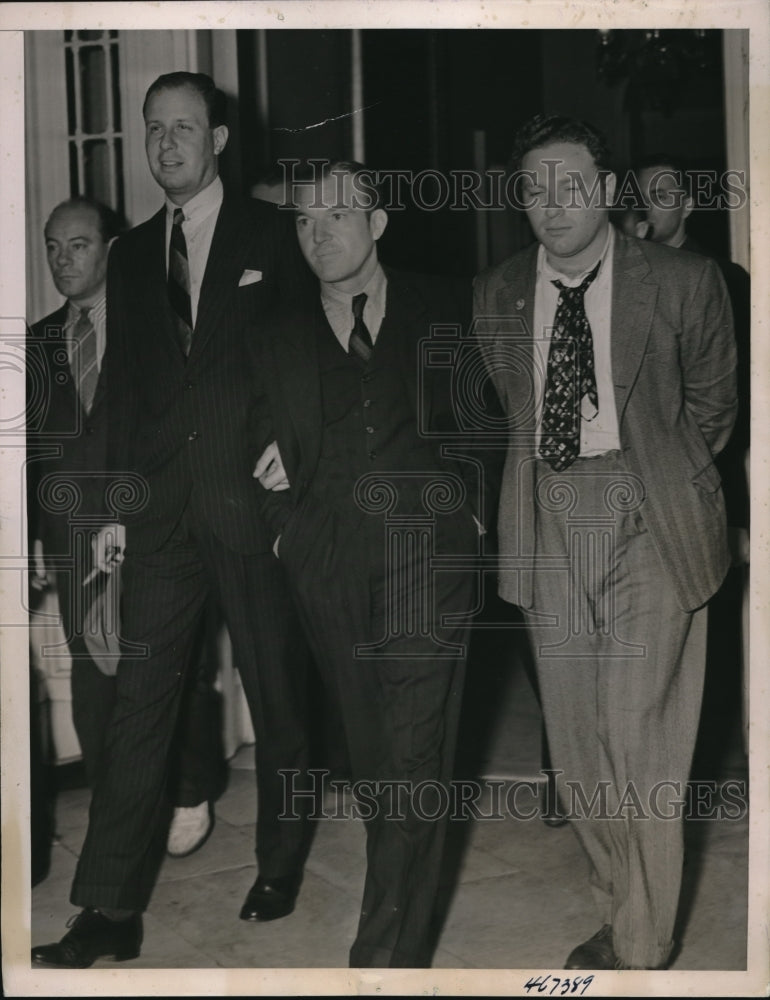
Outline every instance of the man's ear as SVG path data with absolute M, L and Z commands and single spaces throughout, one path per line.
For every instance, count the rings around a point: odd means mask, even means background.
M 605 177 L 605 206 L 608 208 L 612 208 L 614 204 L 617 181 L 616 173 L 608 171 Z
M 387 212 L 383 209 L 379 208 L 372 211 L 369 220 L 370 233 L 376 242 L 384 232 L 388 222 Z
M 229 131 L 226 125 L 221 125 L 216 127 L 212 130 L 214 141 L 214 151 L 216 155 L 219 155 L 224 149 L 229 136 Z

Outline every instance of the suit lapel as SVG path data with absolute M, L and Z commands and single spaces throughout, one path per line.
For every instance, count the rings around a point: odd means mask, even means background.
M 618 424 L 621 424 L 630 393 L 637 376 L 649 336 L 658 294 L 658 286 L 650 277 L 650 269 L 639 244 L 627 238 L 616 230 L 613 264 L 613 280 L 611 330 L 611 359 Z
M 202 352 L 211 336 L 228 301 L 237 289 L 244 262 L 250 251 L 254 234 L 245 230 L 236 204 L 225 196 L 217 220 L 201 287 L 195 327 L 190 354 L 190 362 Z
M 511 395 L 510 404 L 513 408 L 512 412 L 521 412 L 522 401 L 532 397 L 534 392 L 535 338 L 543 336 L 543 331 L 534 331 L 534 313 L 537 273 L 538 245 L 534 243 L 529 249 L 521 264 L 512 266 L 503 274 L 503 284 L 497 289 L 496 300 L 497 313 L 495 317 L 481 318 L 491 324 L 495 332 L 495 340 L 504 352 L 501 361 L 505 370 L 511 374 L 517 373 L 511 385 L 509 375 L 504 382 Z M 521 425 L 521 431 L 534 428 L 535 409 L 527 405 Z M 521 349 L 527 361 L 527 367 L 522 366 Z M 476 334 L 483 336 L 485 331 L 482 325 Z

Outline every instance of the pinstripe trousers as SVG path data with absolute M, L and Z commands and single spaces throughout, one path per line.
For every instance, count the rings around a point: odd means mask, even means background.
M 271 552 L 245 555 L 227 549 L 195 512 L 192 501 L 168 542 L 155 554 L 130 553 L 130 531 L 123 571 L 122 635 L 124 654 L 118 667 L 116 705 L 107 734 L 105 753 L 92 798 L 87 835 L 69 898 L 76 905 L 143 911 L 148 904 L 162 850 L 168 755 L 192 646 L 208 593 L 213 590 L 224 612 L 257 739 L 257 863 L 262 876 L 281 877 L 301 868 L 308 824 L 294 820 L 279 821 L 284 792 L 279 768 L 295 768 L 303 774 L 307 767 L 306 709 L 307 651 L 280 565 Z
M 590 864 L 590 882 L 603 923 L 612 924 L 615 954 L 630 967 L 654 968 L 664 964 L 671 951 L 683 866 L 683 802 L 697 734 L 705 668 L 706 611 L 682 612 L 644 521 L 644 486 L 626 471 L 617 451 L 595 458 L 579 459 L 565 472 L 555 473 L 543 462 L 537 462 L 535 602 L 526 615 L 535 658 L 553 767 L 560 771 L 559 793 Z

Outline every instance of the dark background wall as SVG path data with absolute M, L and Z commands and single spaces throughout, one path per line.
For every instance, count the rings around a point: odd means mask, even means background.
M 725 155 L 720 31 L 617 31 L 604 39 L 594 30 L 441 30 L 369 30 L 361 33 L 366 164 L 373 169 L 445 172 L 505 166 L 515 128 L 537 111 L 558 112 L 587 119 L 605 131 L 615 155 L 616 170 L 624 172 L 638 156 L 664 149 L 691 168 L 723 170 Z M 260 124 L 257 88 L 261 58 L 256 31 L 238 31 L 240 134 L 240 166 L 246 190 L 281 157 L 352 157 L 351 31 L 266 31 L 269 120 Z M 381 245 L 383 257 L 393 264 L 415 270 L 470 275 L 487 263 L 494 263 L 529 242 L 529 228 L 521 213 L 511 208 L 480 213 L 469 208 L 426 211 L 409 207 L 393 213 Z M 713 252 L 728 256 L 725 212 L 709 211 L 693 216 L 689 229 Z

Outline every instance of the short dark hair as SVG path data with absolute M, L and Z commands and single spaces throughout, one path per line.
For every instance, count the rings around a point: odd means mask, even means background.
M 603 134 L 589 123 L 565 116 L 537 114 L 521 126 L 515 134 L 511 159 L 511 168 L 515 171 L 520 169 L 523 157 L 531 151 L 553 143 L 566 142 L 585 146 L 591 155 L 599 171 L 612 171 L 609 147 Z
M 163 90 L 179 89 L 186 87 L 195 91 L 201 98 L 206 105 L 209 127 L 215 128 L 221 125 L 226 125 L 226 99 L 224 93 L 217 88 L 212 78 L 206 74 L 183 71 L 176 71 L 159 76 L 150 86 L 146 93 L 142 110 L 144 117 L 150 97 Z
M 342 175 L 349 175 L 353 182 L 356 193 L 362 203 L 355 205 L 370 214 L 377 209 L 384 207 L 382 192 L 377 180 L 377 173 L 358 161 L 340 159 L 323 161 L 305 161 L 291 177 L 292 184 L 311 184 L 326 180 L 331 177 Z
M 687 171 L 678 157 L 664 151 L 644 155 L 638 160 L 633 171 L 637 177 L 641 170 L 656 167 L 660 167 L 675 175 L 679 187 L 689 196 L 691 192 L 691 182 Z
M 59 203 L 51 212 L 45 225 L 44 232 L 46 231 L 51 219 L 58 210 L 71 208 L 75 209 L 84 208 L 95 212 L 98 219 L 98 227 L 103 240 L 106 244 L 121 233 L 126 227 L 125 220 L 109 206 L 99 200 L 83 195 L 78 195 Z

